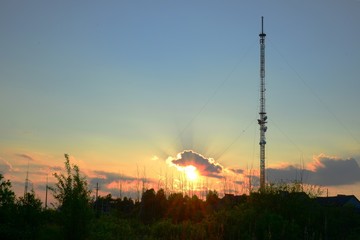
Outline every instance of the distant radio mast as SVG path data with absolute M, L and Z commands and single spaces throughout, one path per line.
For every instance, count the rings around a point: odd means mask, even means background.
M 258 123 L 260 126 L 260 143 L 259 141 L 260 149 L 260 190 L 262 193 L 265 189 L 265 149 L 266 141 L 265 134 L 267 130 L 266 122 L 267 118 L 265 108 L 265 90 L 266 92 L 265 85 L 265 39 L 266 35 L 263 30 L 263 16 L 261 19 L 261 33 L 259 34 L 260 40 L 260 107 Z
M 28 187 L 29 183 L 29 177 L 28 179 L 29 173 L 29 158 L 28 160 L 28 164 L 27 169 L 25 182 L 24 195 L 24 199 L 27 200 Z

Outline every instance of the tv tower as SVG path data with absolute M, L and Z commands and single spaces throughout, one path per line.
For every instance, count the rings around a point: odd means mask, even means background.
M 265 109 L 265 90 L 266 92 L 265 85 L 265 39 L 266 35 L 263 30 L 263 21 L 264 17 L 262 17 L 261 20 L 261 33 L 259 34 L 260 40 L 260 107 L 258 123 L 260 126 L 260 143 L 259 141 L 260 149 L 260 190 L 262 193 L 265 189 L 265 149 L 266 141 L 265 134 L 267 130 L 266 122 L 267 118 L 266 112 Z

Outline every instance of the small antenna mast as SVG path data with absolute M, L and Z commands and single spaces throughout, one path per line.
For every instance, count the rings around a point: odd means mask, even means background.
M 27 196 L 28 190 L 29 180 L 28 175 L 29 177 L 29 158 L 28 161 L 27 169 L 25 183 L 24 194 L 24 198 L 27 202 Z
M 45 209 L 47 209 L 47 205 L 48 193 L 48 176 L 47 174 L 46 181 L 46 188 L 45 203 Z

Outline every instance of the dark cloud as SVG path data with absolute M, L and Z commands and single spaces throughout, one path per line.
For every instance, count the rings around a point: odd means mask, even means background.
M 16 154 L 16 156 L 23 158 L 30 161 L 35 161 L 34 158 L 33 158 L 30 156 L 26 154 Z
M 217 178 L 221 178 L 223 176 L 219 175 L 222 173 L 223 168 L 220 164 L 215 162 L 212 158 L 206 158 L 200 154 L 190 150 L 186 150 L 178 154 L 176 159 L 170 158 L 171 165 L 172 164 L 176 166 L 185 167 L 191 165 L 197 168 L 197 171 L 203 176 L 213 177 Z
M 302 170 L 292 165 L 291 165 L 281 168 L 267 168 L 266 171 L 266 178 L 271 182 L 285 181 L 286 182 L 296 181 L 300 181 L 312 174 L 312 172 L 308 170 L 304 169 Z
M 248 175 L 244 176 L 246 177 L 245 183 L 250 183 L 251 181 L 251 186 L 254 187 L 259 187 L 260 185 L 260 180 L 259 176 L 253 175 Z
M 124 181 L 132 181 L 136 180 L 136 178 L 129 176 L 128 176 L 121 174 L 112 172 L 100 171 L 94 171 L 95 174 L 100 175 L 111 181 L 116 181 L 120 179 Z
M 62 167 L 58 166 L 49 166 L 49 169 L 53 171 L 62 171 Z
M 107 185 L 113 182 L 121 181 L 130 182 L 137 180 L 136 178 L 129 176 L 124 175 L 117 173 L 101 171 L 94 171 L 94 173 L 99 177 L 94 177 L 89 179 L 90 187 L 92 187 L 96 186 L 97 182 L 99 184 L 101 189 L 107 189 Z
M 305 183 L 318 185 L 325 186 L 331 186 L 348 185 L 360 182 L 360 169 L 358 164 L 354 158 L 346 159 L 339 159 L 321 155 L 314 159 L 314 163 L 310 165 L 311 169 L 300 169 L 294 166 L 289 166 L 282 168 L 274 169 L 276 168 L 267 168 L 267 179 L 272 182 L 281 181 L 292 181 L 296 180 L 301 181 L 301 180 Z
M 245 183 L 244 181 L 234 181 L 235 184 L 237 184 L 241 185 Z
M 319 185 L 328 185 L 332 186 L 353 184 L 359 182 L 360 182 L 360 169 L 355 159 L 351 158 L 350 159 L 340 160 L 334 159 L 327 157 L 322 157 L 318 160 L 320 160 L 321 165 L 316 166 L 315 173 L 309 176 L 309 180 Z
M 244 172 L 244 170 L 242 169 L 228 169 L 231 171 L 237 174 L 243 174 Z

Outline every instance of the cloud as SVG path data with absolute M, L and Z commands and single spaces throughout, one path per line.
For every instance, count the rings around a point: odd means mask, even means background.
M 118 181 L 119 179 L 125 181 L 133 181 L 137 179 L 134 177 L 128 176 L 121 174 L 112 172 L 100 171 L 94 171 L 94 173 L 98 175 L 102 178 L 104 178 L 110 181 Z
M 291 165 L 281 168 L 268 168 L 266 171 L 267 175 L 267 179 L 274 182 L 279 181 L 288 181 L 301 180 L 305 183 L 318 185 L 325 186 L 333 186 L 348 185 L 360 182 L 360 170 L 359 166 L 357 162 L 354 158 L 344 159 L 336 158 L 327 156 L 322 154 L 313 158 L 313 162 L 308 165 L 306 169 L 300 169 L 295 166 Z
M 352 184 L 360 182 L 360 169 L 358 164 L 355 159 L 351 158 L 347 159 L 337 159 L 320 155 L 319 160 L 322 164 L 321 166 L 317 166 L 315 169 L 316 174 L 312 174 L 309 179 L 319 185 L 328 185 L 332 186 Z
M 281 168 L 267 168 L 266 171 L 266 178 L 271 182 L 283 181 L 287 182 L 304 180 L 304 176 L 309 176 L 312 172 L 308 170 L 304 169 L 303 170 L 297 167 L 298 166 L 289 165 Z
M 62 171 L 62 167 L 58 166 L 49 166 L 49 170 L 57 172 Z
M 246 182 L 242 181 L 238 180 L 239 181 L 234 181 L 235 184 L 237 184 L 241 185 L 245 183 Z
M 236 174 L 243 174 L 244 172 L 244 170 L 242 169 L 228 169 L 231 171 L 235 173 Z
M 251 182 L 251 187 L 259 187 L 260 185 L 260 180 L 259 176 L 255 175 L 245 175 L 244 178 L 243 183 L 250 184 Z
M 159 157 L 155 155 L 151 158 L 152 161 L 156 161 L 159 160 Z
M 89 183 L 91 188 L 92 187 L 96 186 L 96 184 L 99 184 L 101 189 L 107 189 L 107 190 L 111 189 L 114 182 L 120 182 L 118 181 L 125 182 L 132 182 L 138 179 L 133 177 L 117 173 L 102 171 L 93 171 L 94 177 L 89 178 Z
M 3 159 L 0 158 L 1 162 L 0 160 L 0 173 L 4 174 L 13 170 L 13 166 L 7 161 Z
M 223 168 L 220 164 L 215 162 L 215 160 L 211 158 L 207 158 L 198 153 L 195 152 L 191 150 L 186 150 L 178 154 L 176 158 L 170 157 L 166 160 L 169 165 L 177 167 L 180 170 L 184 167 L 191 165 L 197 168 L 197 171 L 201 174 L 199 175 L 205 176 L 219 178 L 223 177 L 220 175 L 222 172 Z
M 30 161 L 35 161 L 34 158 L 33 158 L 30 156 L 26 154 L 16 154 L 16 156 L 23 158 Z

